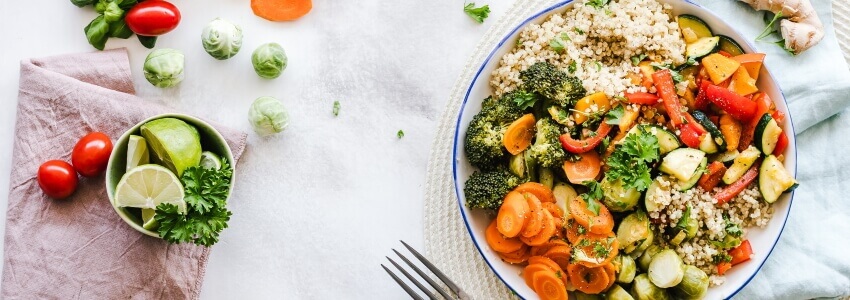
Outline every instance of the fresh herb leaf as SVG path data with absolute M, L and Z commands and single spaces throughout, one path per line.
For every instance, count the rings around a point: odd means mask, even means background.
M 787 48 L 785 43 L 785 39 L 781 39 L 783 40 L 780 40 L 772 43 L 780 47 L 785 51 L 791 55 L 794 56 L 798 55 L 791 49 Z
M 620 124 L 621 118 L 623 117 L 625 109 L 622 105 L 620 105 L 615 108 L 608 111 L 605 116 L 605 120 L 606 124 L 612 125 L 616 125 Z
M 558 36 L 557 36 L 551 40 L 550 41 L 549 45 L 553 50 L 554 51 L 558 53 L 563 53 L 565 52 L 566 42 L 571 40 L 567 34 L 566 33 L 562 33 Z
M 591 0 L 587 2 L 586 1 L 586 5 L 594 7 L 598 9 L 603 7 L 608 4 L 610 0 Z
M 577 64 L 576 61 L 571 61 L 571 62 L 568 66 L 568 72 L 572 74 L 573 72 L 574 74 L 577 68 Z
M 403 130 L 399 130 L 397 133 L 397 137 L 400 139 L 404 137 L 405 136 L 405 132 L 404 134 Z
M 691 210 L 691 206 L 689 204 L 682 216 L 677 223 L 675 227 L 683 230 L 687 230 L 688 228 L 688 224 L 690 221 Z
M 625 189 L 634 188 L 640 191 L 646 190 L 652 181 L 648 164 L 659 160 L 660 156 L 659 151 L 660 147 L 656 136 L 644 130 L 643 127 L 638 127 L 638 131 L 634 134 L 627 135 L 606 160 L 606 164 L 609 169 L 604 175 L 611 180 L 622 180 Z
M 679 83 L 683 81 L 684 81 L 684 76 L 680 73 L 677 71 L 675 69 L 672 65 L 667 64 L 663 65 L 657 64 L 652 64 L 652 67 L 656 70 L 668 69 L 670 72 L 673 79 L 675 83 Z
M 464 12 L 468 15 L 474 20 L 479 23 L 483 23 L 485 19 L 489 16 L 490 10 L 489 5 L 484 5 L 480 7 L 475 7 L 475 2 L 470 2 L 472 3 L 467 3 L 464 7 Z
M 588 180 L 581 183 L 588 188 L 588 192 L 581 195 L 583 199 L 585 199 L 587 203 L 587 208 L 596 215 L 599 216 L 600 206 L 599 200 L 603 199 L 603 192 L 599 183 L 593 180 Z
M 631 57 L 631 61 L 633 65 L 637 66 L 640 62 L 644 60 L 647 56 L 646 54 L 639 54 L 641 55 L 636 55 Z
M 521 39 L 517 39 L 516 44 L 517 47 L 522 46 L 523 42 Z
M 732 258 L 730 255 L 725 252 L 722 252 L 717 254 L 712 257 L 712 260 L 714 264 L 717 264 L 725 262 L 731 262 Z
M 333 109 L 332 110 L 334 116 L 338 116 L 340 111 L 341 105 L 339 101 L 334 101 L 333 105 Z
M 755 38 L 755 41 L 759 41 L 768 36 L 778 31 L 775 28 L 775 23 L 783 18 L 783 15 L 781 11 L 778 11 L 769 22 L 767 22 L 766 26 L 762 33 Z M 764 17 L 767 17 L 768 12 L 766 12 Z
M 740 226 L 729 219 L 728 216 L 724 215 L 725 225 L 725 230 L 727 234 L 732 236 L 735 237 L 740 237 L 743 233 L 743 232 Z
M 596 257 L 599 258 L 604 258 L 609 256 L 610 250 L 606 247 L 600 242 L 596 242 L 594 245 L 593 251 Z
M 519 91 L 514 94 L 513 100 L 521 110 L 525 110 L 531 108 L 536 104 L 537 98 L 534 94 L 524 91 Z
M 577 33 L 581 35 L 583 35 L 585 32 L 581 29 L 577 27 L 574 27 L 573 30 Z
M 602 67 L 603 66 L 601 62 L 597 61 L 594 61 L 594 64 L 597 72 L 600 71 L 601 71 Z

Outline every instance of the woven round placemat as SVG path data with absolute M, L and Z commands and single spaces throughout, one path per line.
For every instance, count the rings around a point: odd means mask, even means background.
M 554 0 L 526 0 L 517 2 L 486 33 L 478 44 L 456 83 L 438 126 L 436 137 L 432 147 L 431 155 L 427 172 L 424 221 L 426 252 L 430 260 L 466 291 L 476 299 L 510 299 L 516 297 L 491 271 L 476 249 L 469 236 L 459 211 L 452 175 L 452 155 L 455 126 L 461 103 L 469 83 L 493 46 L 511 28 L 535 12 L 557 2 Z M 850 64 L 850 3 L 845 0 L 833 0 L 834 20 L 835 31 L 846 59 Z

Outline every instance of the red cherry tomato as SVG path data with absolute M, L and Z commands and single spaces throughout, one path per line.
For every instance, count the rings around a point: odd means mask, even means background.
M 113 144 L 106 134 L 99 132 L 93 132 L 80 139 L 75 146 L 72 153 L 71 159 L 74 169 L 81 175 L 87 177 L 95 177 L 100 175 L 106 168 L 108 160 L 113 148 Z
M 37 180 L 40 187 L 47 196 L 56 199 L 62 199 L 71 195 L 76 189 L 78 181 L 77 175 L 72 165 L 60 160 L 51 160 L 42 164 L 39 168 L 37 175 Z
M 155 0 L 147 0 L 137 4 L 126 14 L 125 21 L 130 29 L 139 36 L 158 36 L 166 33 L 177 27 L 181 19 L 181 15 L 176 6 L 167 1 Z

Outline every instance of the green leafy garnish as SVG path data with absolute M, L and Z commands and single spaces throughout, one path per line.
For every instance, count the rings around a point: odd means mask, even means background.
M 598 61 L 594 61 L 594 64 L 597 72 L 600 71 L 601 71 L 602 67 L 602 63 Z
M 524 91 L 518 91 L 513 94 L 513 100 L 517 105 L 520 109 L 525 110 L 530 108 L 534 106 L 538 98 L 534 96 L 534 94 Z
M 733 223 L 728 217 L 728 216 L 724 215 L 725 225 L 725 229 L 726 233 L 734 237 L 740 237 L 743 233 L 742 229 L 741 228 L 738 224 Z
M 672 65 L 667 64 L 663 65 L 659 64 L 651 64 L 655 71 L 656 70 L 668 69 L 670 71 L 672 78 L 675 83 L 679 83 L 683 81 L 684 81 L 684 76 L 682 75 L 677 71 L 675 69 Z
M 598 9 L 603 7 L 608 4 L 610 0 L 591 0 L 587 2 L 586 5 L 594 7 Z
M 783 40 L 780 40 L 772 43 L 780 47 L 789 54 L 793 56 L 794 56 L 798 55 L 791 49 L 787 48 L 785 43 L 785 39 L 781 39 Z
M 593 180 L 588 180 L 581 183 L 588 188 L 588 191 L 580 196 L 587 201 L 587 208 L 596 215 L 599 216 L 600 206 L 599 200 L 603 199 L 603 192 L 599 183 Z
M 554 51 L 558 53 L 564 53 L 565 51 L 565 45 L 567 41 L 572 41 L 566 33 L 562 33 L 558 36 L 557 36 L 551 40 L 549 44 L 550 46 L 553 50 Z
M 156 207 L 155 219 L 160 223 L 158 230 L 160 237 L 171 243 L 193 243 L 209 247 L 218 242 L 220 232 L 225 229 L 232 213 L 226 207 L 226 199 L 229 192 L 232 173 L 232 168 L 225 159 L 221 159 L 221 169 L 208 169 L 198 166 L 187 168 L 181 178 L 185 192 L 184 198 L 187 203 L 187 209 L 185 215 L 179 212 L 176 205 L 163 203 Z
M 576 69 L 577 69 L 577 65 L 576 61 L 571 61 L 571 62 L 568 66 L 568 72 L 571 73 L 575 73 Z
M 596 257 L 599 258 L 603 258 L 608 256 L 610 252 L 610 250 L 600 242 L 597 241 L 594 245 L 593 251 Z
M 637 66 L 640 62 L 644 60 L 647 56 L 646 54 L 639 54 L 641 55 L 636 55 L 631 57 L 631 61 L 633 65 Z
M 333 105 L 333 109 L 332 111 L 334 116 L 338 116 L 341 106 L 339 101 L 334 101 Z
M 605 120 L 606 124 L 612 125 L 616 125 L 620 124 L 620 119 L 623 117 L 625 109 L 622 105 L 620 105 L 615 108 L 608 111 L 605 116 Z
M 646 190 L 652 181 L 648 164 L 656 161 L 660 159 L 658 138 L 650 133 L 645 131 L 642 127 L 638 127 L 638 131 L 634 134 L 628 134 L 607 159 L 605 163 L 609 168 L 605 176 L 611 180 L 622 180 L 625 188 L 634 188 L 640 191 Z
M 397 137 L 400 139 L 404 137 L 405 136 L 405 132 L 404 134 L 403 130 L 399 130 L 397 133 Z
M 731 262 L 732 258 L 730 255 L 725 252 L 722 252 L 717 254 L 712 257 L 712 260 L 714 264 L 717 264 L 725 262 Z
M 691 207 L 692 206 L 688 205 L 685 212 L 684 212 L 682 216 L 677 223 L 675 227 L 683 230 L 687 230 L 688 228 L 688 223 L 690 220 L 691 211 Z
M 468 15 L 474 20 L 479 23 L 483 23 L 485 19 L 489 16 L 490 10 L 489 5 L 484 5 L 480 7 L 475 7 L 475 3 L 471 2 L 464 5 L 464 12 Z
M 585 32 L 581 29 L 577 27 L 574 27 L 573 30 L 577 33 L 581 35 L 583 35 Z
M 755 38 L 756 41 L 759 41 L 768 36 L 778 31 L 775 28 L 775 23 L 783 18 L 783 15 L 781 11 L 780 11 L 775 14 L 769 22 L 767 22 L 766 26 L 762 33 Z M 770 12 L 766 12 L 765 15 L 765 19 L 766 19 L 769 13 Z

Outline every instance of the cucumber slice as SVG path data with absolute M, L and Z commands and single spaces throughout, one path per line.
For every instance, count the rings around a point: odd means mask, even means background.
M 701 111 L 697 110 L 692 112 L 692 115 L 697 122 L 701 125 L 711 134 L 713 139 L 717 146 L 721 149 L 726 149 L 727 145 L 725 139 L 722 134 L 718 127 L 710 120 L 706 114 Z
M 687 181 L 693 176 L 706 154 L 705 152 L 696 149 L 686 148 L 682 148 L 671 151 L 663 158 L 659 169 L 660 171 L 674 176 L 680 180 Z
M 681 145 L 677 137 L 673 133 L 662 127 L 657 125 L 650 125 L 643 124 L 632 127 L 627 133 L 627 136 L 631 134 L 636 134 L 639 130 L 643 130 L 644 132 L 648 132 L 656 136 L 659 142 L 660 154 L 663 155 L 681 147 Z
M 677 253 L 671 249 L 665 249 L 653 256 L 648 271 L 649 277 L 653 284 L 661 288 L 669 288 L 678 285 L 682 280 L 684 276 L 684 263 Z
M 642 244 L 648 239 L 652 239 L 649 218 L 646 213 L 641 210 L 637 210 L 624 218 L 621 222 L 617 230 L 617 239 L 620 246 L 627 253 L 632 253 Z
M 768 155 L 763 162 L 759 171 L 759 188 L 765 201 L 769 203 L 774 203 L 780 196 L 784 192 L 796 187 L 797 184 L 794 178 L 790 176 L 790 175 L 779 160 L 773 155 Z
M 759 121 L 755 131 L 754 139 L 754 143 L 764 154 L 769 155 L 773 153 L 782 131 L 776 122 L 769 113 L 765 113 Z
M 751 146 L 739 154 L 734 160 L 733 164 L 727 169 L 722 178 L 725 184 L 731 184 L 738 180 L 753 164 L 756 160 L 760 157 L 761 153 L 756 147 Z
M 719 49 L 728 53 L 733 56 L 737 56 L 745 53 L 741 46 L 733 39 L 727 36 L 722 35 L 718 35 L 719 41 Z
M 720 39 L 719 37 L 704 37 L 699 39 L 695 42 L 686 45 L 686 49 L 685 53 L 687 57 L 691 57 L 695 59 L 699 59 L 708 55 L 714 52 L 718 47 Z
M 724 163 L 731 162 L 737 157 L 738 157 L 740 153 L 739 151 L 735 149 L 735 150 L 725 152 L 714 155 L 714 156 L 711 161 L 719 161 Z
M 700 140 L 699 149 L 708 154 L 713 154 L 719 152 L 719 151 L 718 147 L 714 141 L 713 135 L 711 133 L 707 133 L 700 137 Z
M 606 177 L 602 180 L 601 185 L 604 196 L 602 200 L 603 202 L 609 210 L 617 212 L 623 212 L 631 210 L 635 207 L 640 199 L 641 193 L 635 188 L 625 189 L 623 181 L 619 179 L 612 181 Z
M 694 187 L 702 176 L 703 175 L 707 165 L 707 158 L 703 158 L 696 171 L 690 179 L 686 181 L 679 181 L 679 191 L 686 191 Z
M 661 188 L 660 181 L 661 177 L 659 176 L 651 183 L 647 189 L 645 197 L 645 207 L 648 212 L 655 212 L 659 211 L 664 208 L 657 203 L 653 200 L 658 196 L 654 195 L 659 192 L 665 192 Z
M 677 17 L 677 21 L 681 31 L 686 28 L 688 28 L 696 34 L 698 38 L 712 37 L 714 35 L 709 26 L 701 19 L 695 16 L 686 14 L 682 14 Z

